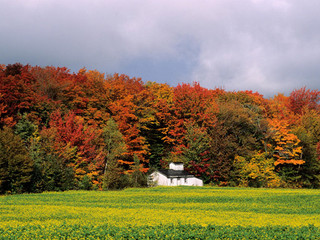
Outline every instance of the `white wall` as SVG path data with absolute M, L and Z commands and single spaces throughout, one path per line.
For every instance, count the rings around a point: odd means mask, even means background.
M 170 183 L 168 178 L 164 175 L 157 171 L 156 171 L 151 174 L 152 180 L 155 184 L 155 185 L 170 186 L 169 183 Z
M 161 173 L 157 171 L 156 171 L 150 175 L 152 178 L 152 179 L 155 184 L 155 185 L 166 186 L 177 186 L 181 185 L 190 186 L 203 186 L 203 181 L 200 179 L 195 177 L 189 178 L 172 178 L 172 180 L 168 178 L 164 175 Z
M 191 185 L 194 186 L 203 186 L 203 180 L 199 179 L 200 178 L 192 177 L 194 178 L 190 178 Z M 189 182 L 189 179 L 188 180 Z

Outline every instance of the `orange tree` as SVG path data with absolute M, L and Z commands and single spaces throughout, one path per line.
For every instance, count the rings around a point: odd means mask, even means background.
M 137 100 L 138 109 L 137 110 L 137 115 L 139 118 L 141 133 L 145 138 L 150 150 L 149 161 L 150 167 L 154 167 L 159 168 L 162 160 L 166 155 L 170 148 L 170 141 L 168 138 L 168 134 L 169 128 L 168 123 L 172 116 L 170 110 L 173 104 L 173 88 L 166 84 L 161 84 L 153 82 L 148 82 L 145 86 L 145 90 L 138 95 Z
M 214 94 L 209 90 L 201 87 L 197 82 L 192 85 L 188 84 L 181 84 L 174 88 L 173 93 L 172 106 L 168 108 L 167 115 L 162 115 L 166 120 L 167 130 L 165 138 L 166 143 L 171 146 L 170 152 L 167 161 L 184 161 L 187 169 L 198 175 L 206 175 L 206 180 L 209 181 L 212 177 L 212 171 L 207 169 L 212 169 L 212 159 L 208 159 L 207 152 L 209 146 L 200 146 L 205 142 L 199 141 L 194 141 L 194 138 L 201 138 L 207 135 L 209 130 L 215 127 L 217 121 L 216 114 L 217 108 L 214 99 Z M 196 154 L 197 158 L 193 158 Z M 196 152 L 193 150 L 198 149 Z
M 302 147 L 299 145 L 300 141 L 297 136 L 290 131 L 288 122 L 285 120 L 273 119 L 269 119 L 270 128 L 271 132 L 271 137 L 274 142 L 272 152 L 273 150 L 274 163 L 278 172 L 284 181 L 291 185 L 295 185 L 299 186 L 299 180 L 302 176 L 298 174 L 299 167 L 306 162 L 302 158 Z
M 149 163 L 148 162 L 147 155 L 149 154 L 149 150 L 144 137 L 141 134 L 140 125 L 139 119 L 137 115 L 137 111 L 138 107 L 135 101 L 136 95 L 140 92 L 144 90 L 144 87 L 141 79 L 131 78 L 126 75 L 120 75 L 116 74 L 108 77 L 106 81 L 107 91 L 107 95 L 111 102 L 106 106 L 110 111 L 113 118 L 117 123 L 120 131 L 123 135 L 126 143 L 127 149 L 124 159 L 120 161 L 120 162 L 125 170 L 130 170 L 130 166 L 134 164 L 134 154 L 145 164 Z

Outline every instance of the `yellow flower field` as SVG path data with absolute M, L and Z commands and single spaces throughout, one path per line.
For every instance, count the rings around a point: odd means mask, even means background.
M 158 187 L 146 189 L 129 189 L 122 191 L 81 191 L 51 192 L 36 194 L 13 195 L 0 197 L 0 239 L 14 239 L 15 235 L 21 239 L 35 238 L 52 239 L 66 238 L 71 239 L 87 236 L 83 239 L 98 237 L 100 233 L 103 239 L 127 238 L 116 234 L 135 231 L 131 234 L 143 234 L 139 237 L 144 238 L 143 232 L 148 233 L 145 238 L 157 238 L 157 231 L 164 231 L 162 237 L 174 239 L 172 229 L 178 231 L 176 237 L 181 236 L 181 228 L 192 229 L 188 234 L 194 233 L 196 238 L 200 236 L 207 236 L 209 229 L 213 227 L 228 232 L 234 232 L 237 228 L 242 233 L 249 231 L 261 233 L 265 230 L 270 232 L 283 227 L 291 231 L 303 231 L 304 235 L 309 234 L 309 230 L 302 230 L 311 227 L 313 234 L 320 234 L 320 190 L 264 189 L 224 188 L 204 187 L 200 188 L 192 187 Z M 152 233 L 148 232 L 152 228 Z

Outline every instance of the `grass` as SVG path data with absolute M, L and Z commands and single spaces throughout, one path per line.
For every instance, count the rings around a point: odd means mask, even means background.
M 106 192 L 86 191 L 49 192 L 38 194 L 31 194 L 0 196 L 0 239 L 142 239 L 250 239 L 320 239 L 320 190 L 292 189 L 258 189 L 236 188 L 194 187 L 157 187 L 146 189 L 127 189 L 123 191 L 112 191 Z

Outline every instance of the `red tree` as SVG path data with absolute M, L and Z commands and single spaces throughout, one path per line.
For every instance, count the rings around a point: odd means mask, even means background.
M 20 64 L 16 65 L 8 65 L 6 69 L 4 70 L 4 74 L 0 74 L 0 86 L 1 108 L 1 120 L 2 124 L 9 125 L 13 126 L 19 118 L 18 113 L 22 114 L 25 112 L 30 112 L 30 108 L 37 102 L 38 97 L 33 89 L 34 79 L 32 75 L 30 74 L 28 65 L 24 66 Z
M 54 152 L 64 159 L 64 162 L 68 165 L 73 167 L 76 178 L 81 179 L 84 175 L 88 175 L 97 180 L 102 173 L 103 169 L 104 156 L 102 151 L 99 147 L 99 139 L 101 132 L 92 126 L 85 126 L 82 118 L 75 115 L 75 113 L 71 112 L 63 117 L 62 116 L 60 111 L 56 111 L 51 114 L 49 125 L 49 128 L 45 128 L 40 134 L 48 139 L 50 139 Z
M 319 110 L 320 92 L 320 91 L 316 90 L 305 89 L 307 88 L 305 87 L 302 88 L 297 90 L 292 91 L 289 97 L 289 108 L 296 114 L 302 115 L 304 108 Z

